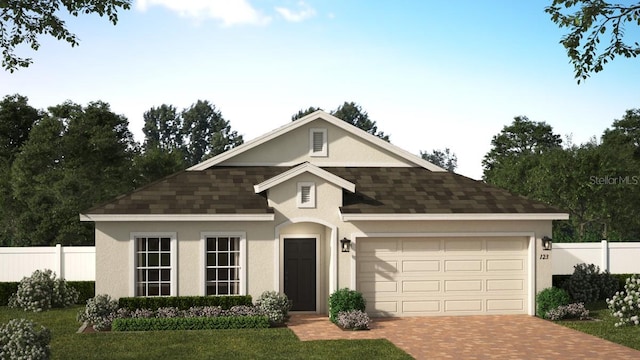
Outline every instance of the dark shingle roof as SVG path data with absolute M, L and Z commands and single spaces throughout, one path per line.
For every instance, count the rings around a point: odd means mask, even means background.
M 399 214 L 426 213 L 558 213 L 562 211 L 544 204 L 511 194 L 506 191 L 463 176 L 447 172 L 433 172 L 419 167 L 346 167 L 328 167 L 323 169 L 356 184 L 356 194 L 345 191 L 341 213 L 395 213 Z M 181 172 L 117 198 L 112 201 L 88 210 L 85 214 L 259 214 L 272 213 L 273 209 L 269 208 L 264 194 L 255 194 L 253 186 L 290 169 L 289 167 L 257 167 L 215 167 L 202 171 L 185 171 Z

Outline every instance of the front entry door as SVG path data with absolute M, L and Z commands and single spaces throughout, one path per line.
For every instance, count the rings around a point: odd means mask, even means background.
M 316 311 L 316 239 L 312 238 L 284 239 L 284 292 L 292 302 L 292 311 Z

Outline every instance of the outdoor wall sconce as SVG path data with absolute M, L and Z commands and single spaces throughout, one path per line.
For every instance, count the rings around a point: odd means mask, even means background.
M 540 240 L 542 240 L 542 244 L 543 250 L 552 250 L 552 239 L 547 236 L 545 236 Z
M 346 238 L 344 238 L 340 240 L 341 246 L 341 251 L 345 253 L 350 251 L 350 246 L 351 240 L 350 240 L 345 237 Z

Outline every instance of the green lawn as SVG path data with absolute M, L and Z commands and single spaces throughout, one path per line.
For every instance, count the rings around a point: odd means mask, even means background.
M 228 330 L 191 331 L 136 332 L 107 332 L 91 334 L 76 334 L 80 324 L 76 322 L 76 314 L 80 307 L 37 313 L 32 313 L 0 306 L 0 323 L 4 323 L 13 318 L 27 318 L 47 327 L 52 333 L 52 359 L 230 359 L 332 359 L 355 358 L 378 359 L 411 359 L 410 356 L 386 340 L 346 340 L 302 342 L 287 328 Z
M 605 302 L 599 302 L 586 307 L 590 310 L 590 316 L 601 321 L 559 321 L 558 324 L 620 344 L 632 348 L 640 350 L 640 326 L 633 326 L 615 327 L 616 319 L 611 314 Z

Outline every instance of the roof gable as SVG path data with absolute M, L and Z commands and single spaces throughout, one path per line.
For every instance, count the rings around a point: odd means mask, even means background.
M 255 193 L 260 193 L 284 182 L 294 177 L 304 173 L 311 173 L 352 193 L 355 192 L 355 184 L 309 163 L 305 163 L 264 181 L 254 186 Z
M 300 119 L 291 122 L 281 127 L 263 135 L 244 144 L 186 169 L 190 171 L 197 171 L 204 170 L 213 166 L 228 164 L 233 161 L 232 159 L 271 141 L 284 135 L 306 126 L 313 122 L 325 122 L 338 128 L 349 136 L 382 152 L 388 153 L 395 157 L 403 160 L 403 166 L 408 166 L 421 167 L 431 171 L 441 172 L 445 170 L 421 158 L 383 140 L 325 112 L 319 110 Z M 295 164 L 251 164 L 252 165 L 290 166 Z M 373 166 L 385 166 L 388 164 L 376 164 Z M 296 165 L 302 161 L 297 161 Z

